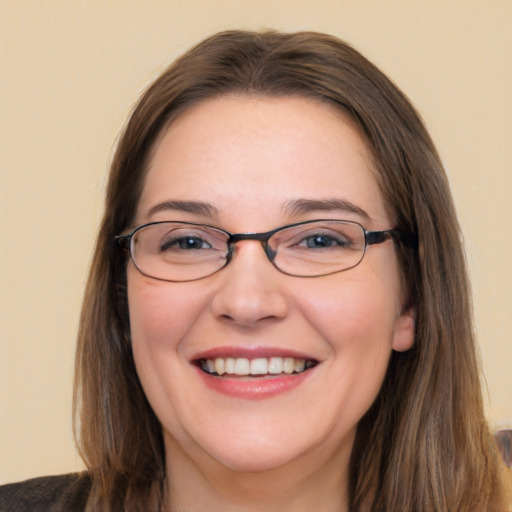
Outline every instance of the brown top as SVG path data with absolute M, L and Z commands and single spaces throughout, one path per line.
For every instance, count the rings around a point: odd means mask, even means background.
M 29 480 L 23 482 L 8 484 L 0 486 L 0 512 L 84 512 L 91 485 L 90 478 L 85 474 L 67 474 L 65 475 L 42 477 Z

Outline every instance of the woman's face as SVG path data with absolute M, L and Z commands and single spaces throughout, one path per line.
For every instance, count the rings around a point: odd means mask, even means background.
M 258 240 L 238 241 L 232 262 L 218 273 L 192 282 L 165 282 L 145 277 L 128 263 L 128 298 L 134 358 L 143 389 L 163 427 L 166 449 L 173 455 L 215 468 L 218 464 L 237 471 L 261 471 L 304 462 L 315 465 L 347 463 L 358 421 L 369 408 L 379 391 L 392 350 L 407 350 L 413 342 L 413 311 L 402 311 L 406 297 L 391 240 L 369 248 L 360 265 L 347 271 L 323 277 L 305 278 L 282 274 L 269 262 Z M 152 158 L 136 216 L 137 224 L 164 220 L 187 221 L 217 226 L 233 233 L 263 232 L 291 223 L 322 218 L 358 221 L 369 231 L 393 228 L 370 168 L 372 161 L 362 138 L 341 113 L 315 101 L 297 97 L 273 99 L 222 97 L 195 106 L 175 120 L 161 139 Z M 247 376 L 209 374 L 199 367 L 196 361 L 220 358 L 273 360 L 276 367 L 289 357 L 317 363 L 302 373 Z

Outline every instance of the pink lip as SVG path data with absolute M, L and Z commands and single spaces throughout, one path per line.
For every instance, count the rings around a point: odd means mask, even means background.
M 281 375 L 274 377 L 259 378 L 231 377 L 224 376 L 220 377 L 208 374 L 198 367 L 196 369 L 200 377 L 208 388 L 230 397 L 249 400 L 258 400 L 273 397 L 292 390 L 305 381 L 314 370 L 314 368 L 299 374 Z
M 301 353 L 293 350 L 274 347 L 263 347 L 225 346 L 223 347 L 217 347 L 197 354 L 193 356 L 192 361 L 196 361 L 200 359 L 213 359 L 220 357 L 246 358 L 248 359 L 276 357 L 292 357 L 298 359 L 316 359 L 308 354 Z

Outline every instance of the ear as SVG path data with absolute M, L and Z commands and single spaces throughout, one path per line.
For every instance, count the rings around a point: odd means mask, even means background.
M 414 343 L 416 316 L 416 311 L 414 306 L 410 305 L 403 311 L 400 314 L 397 318 L 395 324 L 392 349 L 398 352 L 404 352 L 410 349 Z

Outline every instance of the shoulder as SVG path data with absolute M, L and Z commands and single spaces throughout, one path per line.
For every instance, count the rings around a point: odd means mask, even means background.
M 86 504 L 91 485 L 90 479 L 86 473 L 61 475 L 36 478 L 22 482 L 0 486 L 0 512 L 37 512 L 41 511 L 54 512 L 83 512 Z

